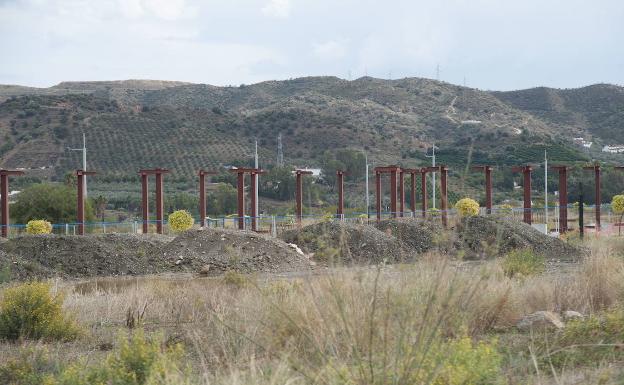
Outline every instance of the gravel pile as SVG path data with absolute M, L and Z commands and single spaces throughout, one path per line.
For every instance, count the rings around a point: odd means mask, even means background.
M 45 235 L 31 235 L 14 238 L 0 244 L 0 250 L 10 256 L 12 277 L 20 279 L 33 278 L 41 278 L 53 276 L 66 277 L 82 277 L 120 275 L 132 275 L 156 273 L 169 270 L 171 266 L 170 262 L 156 256 L 153 251 L 171 240 L 171 237 L 151 235 L 119 234 L 103 234 L 101 235 L 73 236 Z
M 456 228 L 460 243 L 464 248 L 472 252 L 472 257 L 480 258 L 495 255 L 502 255 L 512 250 L 528 248 L 550 260 L 569 261 L 575 261 L 587 254 L 586 250 L 572 245 L 554 237 L 543 234 L 529 225 L 521 222 L 479 216 L 464 219 Z
M 442 226 L 439 221 L 424 221 L 419 219 L 405 218 L 384 220 L 375 225 L 378 229 L 395 237 L 406 247 L 417 253 L 423 253 L 434 249 L 444 251 L 448 249 L 452 240 L 451 234 L 444 231 Z
M 386 260 L 390 262 L 400 262 L 412 260 L 414 254 L 411 250 L 404 248 L 397 238 L 391 235 L 391 231 L 385 232 L 379 230 L 372 226 L 332 221 L 319 223 L 288 231 L 282 234 L 281 238 L 290 243 L 294 243 L 307 253 L 311 253 L 316 261 L 326 263 L 365 264 L 375 264 Z
M 178 236 L 172 241 L 158 250 L 158 255 L 164 259 L 172 260 L 179 267 L 201 272 L 206 275 L 216 275 L 228 270 L 234 270 L 245 273 L 258 272 L 275 272 L 298 271 L 309 269 L 311 265 L 307 257 L 288 244 L 281 240 L 253 232 L 219 229 L 190 230 Z

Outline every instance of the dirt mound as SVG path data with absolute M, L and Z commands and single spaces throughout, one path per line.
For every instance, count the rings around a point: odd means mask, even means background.
M 433 250 L 447 251 L 452 245 L 453 237 L 449 233 L 444 231 L 442 226 L 438 221 L 434 221 L 409 218 L 401 218 L 397 219 L 383 220 L 375 225 L 378 229 L 397 238 L 404 246 L 418 253 L 422 253 Z
M 72 236 L 46 235 L 31 235 L 14 238 L 0 244 L 0 248 L 5 254 L 11 266 L 12 278 L 22 279 L 31 278 L 40 278 L 53 276 L 68 277 L 83 277 L 113 275 L 131 275 L 155 273 L 172 270 L 173 262 L 154 255 L 154 250 L 171 240 L 171 237 L 151 235 L 119 234 L 104 234 L 102 235 Z
M 527 248 L 549 259 L 568 261 L 576 260 L 587 254 L 584 249 L 574 246 L 559 239 L 542 233 L 525 223 L 488 217 L 477 216 L 464 219 L 457 227 L 457 234 L 461 245 L 472 252 L 472 257 L 485 257 L 495 255 L 501 255 L 515 249 L 522 249 Z
M 413 252 L 403 247 L 397 238 L 388 233 L 379 230 L 372 226 L 331 221 L 306 226 L 300 229 L 287 231 L 280 237 L 287 242 L 294 243 L 307 253 L 314 253 L 314 260 L 321 262 L 334 262 L 364 264 L 379 263 L 385 260 L 392 262 L 410 261 L 413 256 Z
M 253 232 L 218 229 L 190 230 L 178 236 L 172 241 L 158 250 L 159 255 L 165 258 L 174 259 L 178 265 L 187 267 L 196 271 L 205 266 L 209 266 L 208 275 L 218 274 L 228 270 L 234 270 L 246 273 L 258 271 L 269 272 L 299 271 L 309 269 L 311 265 L 307 257 L 301 254 L 281 240 Z

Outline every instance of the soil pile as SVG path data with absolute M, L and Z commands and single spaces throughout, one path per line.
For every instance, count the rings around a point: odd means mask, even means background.
M 253 232 L 219 229 L 190 230 L 178 236 L 172 241 L 158 250 L 159 255 L 170 260 L 175 260 L 176 266 L 185 267 L 195 271 L 206 269 L 203 273 L 207 275 L 216 275 L 228 270 L 236 270 L 244 273 L 257 272 L 274 272 L 297 271 L 309 269 L 311 265 L 308 258 L 281 240 Z
M 154 256 L 154 250 L 171 240 L 171 237 L 151 235 L 123 234 L 103 234 L 101 235 L 73 236 L 45 235 L 31 235 L 14 238 L 0 244 L 0 250 L 4 252 L 6 260 L 10 262 L 11 277 L 16 279 L 41 278 L 54 276 L 65 277 L 86 277 L 108 275 L 132 275 L 156 273 L 170 270 L 172 263 L 168 261 Z
M 556 238 L 544 234 L 527 224 L 520 222 L 489 217 L 476 216 L 464 219 L 456 228 L 460 244 L 472 254 L 466 256 L 480 258 L 505 254 L 515 249 L 523 249 L 528 248 L 550 260 L 571 261 L 577 260 L 585 255 L 587 251 Z
M 404 247 L 398 239 L 391 235 L 391 231 L 383 232 L 372 226 L 340 222 L 336 221 L 329 221 L 306 226 L 302 228 L 285 232 L 281 236 L 286 242 L 294 243 L 307 253 L 312 253 L 315 260 L 322 263 L 371 264 L 379 263 L 385 260 L 389 262 L 402 262 L 412 260 L 414 252 Z

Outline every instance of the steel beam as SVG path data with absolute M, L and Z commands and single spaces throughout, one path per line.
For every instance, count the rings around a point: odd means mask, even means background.
M 299 170 L 295 170 L 296 180 L 296 219 L 299 226 L 301 226 L 302 222 L 303 212 L 303 196 L 302 175 L 309 175 L 313 173 L 311 171 Z
M 472 169 L 479 170 L 483 170 L 485 174 L 485 188 L 486 206 L 486 210 L 487 214 L 492 214 L 492 174 L 493 166 L 476 166 Z
M 0 172 L 0 209 L 1 213 L 0 218 L 1 235 L 3 238 L 7 238 L 9 233 L 10 218 L 9 213 L 9 176 L 16 176 L 25 174 L 21 171 L 14 171 L 1 169 Z
M 376 196 L 376 214 L 377 222 L 380 222 L 381 218 L 381 201 L 382 203 L 381 194 L 381 172 L 376 170 L 375 173 Z
M 405 182 L 405 174 L 404 170 L 401 169 L 399 172 L 399 207 L 400 209 L 399 216 L 402 217 L 404 216 L 405 206 L 405 190 L 404 186 Z
M 394 218 L 398 217 L 397 216 L 397 209 L 398 211 L 397 202 L 397 178 L 398 170 L 394 169 L 390 171 L 390 191 L 391 197 L 390 195 L 391 209 L 391 216 Z
M 551 169 L 558 170 L 559 174 L 559 221 L 560 223 L 559 228 L 559 232 L 562 234 L 568 231 L 567 211 L 568 207 L 567 184 L 567 172 L 570 168 L 566 166 L 551 166 Z
M 420 170 L 421 178 L 421 192 L 422 196 L 421 207 L 421 213 L 423 218 L 426 218 L 426 214 L 428 207 L 428 200 L 427 187 L 426 178 L 428 171 L 425 167 Z
M 199 179 L 199 205 L 200 227 L 206 227 L 206 202 L 205 175 L 215 175 L 217 172 L 204 171 L 203 169 L 198 171 Z

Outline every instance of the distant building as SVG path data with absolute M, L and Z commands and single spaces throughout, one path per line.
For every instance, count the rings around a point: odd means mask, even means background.
M 624 145 L 605 145 L 602 150 L 602 152 L 613 153 L 624 153 Z
M 298 170 L 306 171 L 307 172 L 311 172 L 313 177 L 320 177 L 322 170 L 319 168 L 298 168 Z
M 576 144 L 585 148 L 591 148 L 591 147 L 593 143 L 594 142 L 588 141 L 582 137 L 575 137 L 577 138 L 573 138 L 573 142 Z

